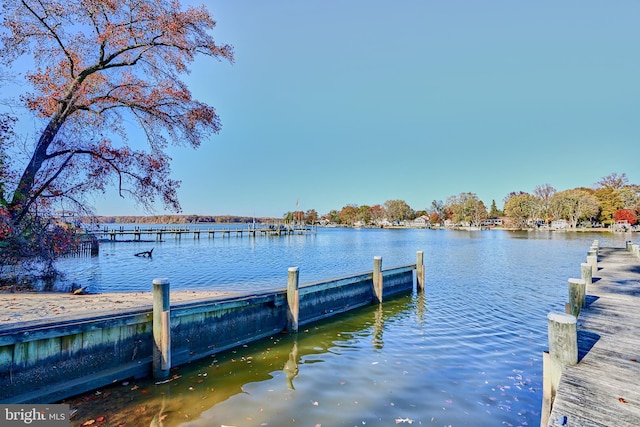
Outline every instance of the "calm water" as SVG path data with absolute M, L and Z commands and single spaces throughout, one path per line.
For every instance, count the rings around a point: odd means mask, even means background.
M 378 426 L 406 425 L 461 426 L 538 426 L 541 397 L 541 353 L 547 349 L 546 316 L 549 311 L 563 311 L 569 277 L 580 277 L 580 266 L 593 239 L 599 239 L 602 246 L 624 246 L 626 235 L 571 233 L 520 233 L 497 231 L 460 232 L 425 230 L 360 230 L 320 229 L 316 235 L 269 238 L 239 237 L 145 243 L 103 244 L 99 258 L 65 260 L 63 266 L 70 280 L 89 285 L 93 292 L 149 290 L 153 277 L 170 277 L 173 288 L 252 290 L 286 286 L 287 266 L 299 266 L 302 283 L 373 269 L 373 256 L 382 255 L 384 267 L 415 262 L 415 251 L 425 251 L 427 289 L 423 295 L 414 293 L 309 326 L 297 336 L 279 335 L 176 369 L 174 381 L 158 385 L 149 380 L 116 385 L 70 403 L 78 408 L 75 425 L 104 416 L 109 426 L 126 421 L 127 425 L 204 426 Z M 155 246 L 153 259 L 139 259 L 132 254 Z

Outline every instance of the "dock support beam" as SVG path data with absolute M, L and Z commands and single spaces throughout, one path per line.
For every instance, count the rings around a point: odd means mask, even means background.
M 152 363 L 153 369 L 153 377 L 157 379 L 164 379 L 169 376 L 171 365 L 171 348 L 170 325 L 170 286 L 169 279 L 165 278 L 157 278 L 153 280 L 153 337 L 154 341 L 153 350 L 153 359 Z
M 291 333 L 298 333 L 299 309 L 299 267 L 290 267 L 288 270 L 287 300 L 288 305 L 287 312 L 287 331 Z
M 577 365 L 578 359 L 577 328 L 577 319 L 573 316 L 568 314 L 552 313 L 548 313 L 548 329 L 549 351 L 543 354 L 543 400 L 541 418 L 541 427 L 547 425 L 562 373 L 565 366 Z
M 585 281 L 585 285 L 586 287 L 590 286 L 593 282 L 592 268 L 590 264 L 586 263 L 581 263 L 581 276 L 584 281 Z
M 424 291 L 424 281 L 425 277 L 424 260 L 424 255 L 423 251 L 417 251 L 416 260 L 416 269 L 417 287 L 418 291 Z
M 569 296 L 569 300 L 570 314 L 577 318 L 579 315 L 581 310 L 585 307 L 586 303 L 586 281 L 582 279 L 568 278 Z
M 589 253 L 587 257 L 587 263 L 591 265 L 592 269 L 592 277 L 595 277 L 597 273 L 598 269 L 598 257 L 597 252 L 593 254 L 593 251 L 589 251 Z
M 383 287 L 382 264 L 382 256 L 374 256 L 373 280 L 373 284 L 374 302 L 381 303 L 383 299 Z

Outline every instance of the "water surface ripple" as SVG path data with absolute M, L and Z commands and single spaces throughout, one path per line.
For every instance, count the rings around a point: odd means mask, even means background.
M 547 349 L 546 313 L 565 309 L 568 277 L 580 277 L 580 266 L 593 239 L 599 239 L 602 246 L 622 247 L 628 236 L 608 234 L 491 231 L 467 232 L 421 230 L 319 230 L 316 235 L 250 239 L 246 237 L 158 243 L 151 260 L 133 258 L 133 253 L 154 245 L 149 243 L 120 243 L 103 245 L 98 259 L 71 259 L 64 264 L 69 280 L 88 283 L 93 291 L 148 290 L 153 277 L 170 277 L 173 288 L 251 290 L 286 287 L 287 266 L 299 266 L 302 283 L 371 270 L 374 256 L 383 256 L 383 267 L 415 262 L 415 251 L 425 251 L 426 291 L 403 296 L 305 327 L 297 336 L 281 334 L 177 369 L 175 380 L 158 386 L 151 380 L 108 388 L 88 403 L 80 399 L 77 424 L 102 415 L 115 424 L 135 418 L 147 424 L 160 421 L 166 426 L 387 426 L 404 424 L 446 426 L 539 426 L 542 379 L 541 353 Z

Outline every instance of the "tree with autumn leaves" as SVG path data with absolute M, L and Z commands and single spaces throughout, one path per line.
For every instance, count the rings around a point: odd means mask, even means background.
M 109 186 L 115 186 L 121 196 L 128 195 L 144 207 L 152 207 L 159 199 L 166 208 L 179 212 L 180 208 L 176 190 L 180 184 L 170 176 L 170 159 L 165 150 L 169 144 L 197 147 L 211 135 L 220 131 L 221 123 L 214 108 L 194 98 L 182 79 L 196 56 L 202 55 L 219 60 L 233 61 L 232 46 L 216 43 L 211 33 L 216 23 L 203 6 L 185 8 L 175 0 L 5 0 L 2 4 L 2 24 L 0 36 L 0 60 L 8 68 L 22 56 L 29 56 L 35 66 L 24 76 L 32 89 L 21 97 L 25 107 L 36 116 L 40 126 L 23 162 L 14 161 L 1 171 L 2 205 L 16 234 L 46 234 L 49 224 L 45 219 L 59 207 L 84 213 L 88 211 L 87 195 L 104 192 Z M 128 140 L 132 122 L 146 141 Z
M 537 187 L 533 195 L 524 192 L 512 193 L 505 199 L 505 214 L 511 219 L 514 226 L 518 228 L 526 228 L 539 221 L 548 222 L 557 219 L 566 219 L 572 228 L 576 228 L 581 220 L 591 223 L 599 223 L 611 226 L 615 221 L 626 220 L 633 225 L 635 215 L 640 212 L 640 185 L 630 184 L 626 174 L 613 173 L 604 177 L 590 188 L 583 187 L 559 191 L 547 184 Z

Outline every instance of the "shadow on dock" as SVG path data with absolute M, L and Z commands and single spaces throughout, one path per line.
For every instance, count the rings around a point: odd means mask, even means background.
M 586 356 L 600 338 L 600 335 L 589 331 L 581 330 L 577 330 L 578 348 L 578 364 Z
M 585 304 L 587 308 L 592 304 L 596 302 L 599 298 L 598 296 L 590 295 L 586 295 L 585 298 L 586 301 Z

